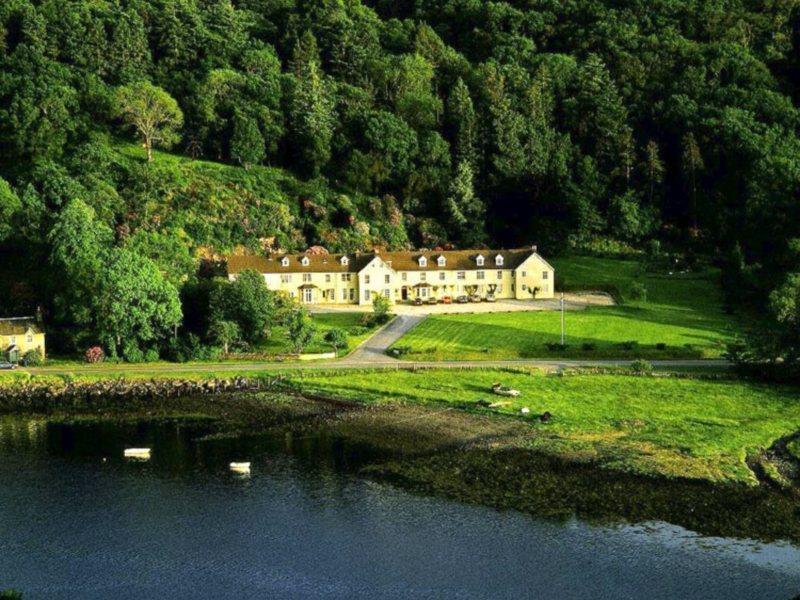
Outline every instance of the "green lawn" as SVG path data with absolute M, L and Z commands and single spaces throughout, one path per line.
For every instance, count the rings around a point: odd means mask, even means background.
M 343 374 L 306 374 L 293 376 L 291 381 L 303 391 L 369 402 L 413 402 L 517 415 L 534 423 L 528 445 L 540 451 L 579 460 L 591 460 L 609 468 L 640 473 L 754 484 L 757 480 L 745 462 L 746 456 L 768 447 L 777 439 L 800 430 L 800 405 L 797 388 L 772 386 L 737 381 L 622 375 L 571 375 L 563 376 L 492 370 L 422 370 L 418 371 L 354 372 Z M 514 387 L 523 392 L 519 398 L 502 398 L 491 393 L 490 388 L 495 380 Z M 479 399 L 509 402 L 499 409 L 480 409 L 474 403 Z M 536 416 L 548 410 L 554 416 L 549 423 L 539 423 Z M 522 406 L 531 409 L 528 418 L 520 415 Z
M 563 356 L 578 358 L 690 358 L 719 357 L 724 351 L 726 342 L 739 328 L 738 320 L 724 312 L 717 271 L 711 269 L 689 274 L 647 273 L 638 261 L 585 257 L 571 257 L 553 260 L 557 279 L 569 290 L 607 290 L 623 300 L 624 304 L 611 307 L 591 307 L 583 311 L 569 311 L 566 316 L 566 350 L 548 350 L 546 343 L 560 343 L 561 315 L 554 311 L 440 315 L 429 317 L 395 344 L 410 347 L 411 351 L 406 357 L 412 359 L 452 360 L 459 359 L 506 359 Z M 647 291 L 647 300 L 627 300 L 633 282 L 643 283 Z M 626 349 L 622 344 L 631 341 L 638 343 L 633 349 Z
M 332 352 L 332 348 L 324 339 L 325 333 L 331 329 L 338 328 L 348 333 L 348 349 L 341 351 L 340 354 L 345 354 L 356 347 L 374 333 L 375 327 L 367 328 L 360 325 L 365 313 L 351 312 L 332 312 L 330 313 L 313 313 L 311 317 L 316 327 L 316 331 L 313 340 L 303 352 L 308 353 Z M 274 354 L 284 354 L 292 352 L 284 327 L 275 327 L 269 339 L 258 347 L 258 351 Z

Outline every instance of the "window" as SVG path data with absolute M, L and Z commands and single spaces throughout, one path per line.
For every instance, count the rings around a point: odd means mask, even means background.
M 349 260 L 347 256 L 342 256 L 340 260 L 340 261 L 343 266 L 347 266 L 349 264 Z
M 291 282 L 291 275 L 289 274 L 281 274 L 280 279 L 281 283 L 286 284 Z
M 311 303 L 313 300 L 313 291 L 311 288 L 307 288 L 303 290 L 303 302 L 306 303 Z
M 11 336 L 10 339 L 10 343 L 11 345 L 15 345 L 16 343 L 16 336 Z
M 288 267 L 289 265 L 289 258 L 287 257 L 283 257 L 281 260 L 281 265 L 284 267 Z
M 349 273 L 343 273 L 341 276 L 341 280 L 344 282 L 348 282 L 351 281 L 351 274 Z
M 402 272 L 401 275 L 401 280 L 403 281 L 407 281 L 407 274 L 406 272 Z
M 496 294 L 501 294 L 503 290 L 503 286 L 500 284 L 498 284 L 496 290 Z
M 420 298 L 426 298 L 428 295 L 428 288 L 424 287 L 420 288 L 419 289 L 419 294 Z
M 549 274 L 549 272 L 547 271 L 543 271 L 542 276 L 542 280 L 548 280 Z
M 364 279 L 365 284 L 369 284 L 370 282 L 370 276 L 369 274 L 365 274 Z
M 304 273 L 303 276 L 303 282 L 306 283 L 310 283 L 312 277 L 310 273 Z
M 485 272 L 483 271 L 477 271 L 476 274 L 476 278 L 479 280 L 484 280 L 485 278 Z
M 465 273 L 464 271 L 460 271 L 458 272 L 457 273 L 457 280 L 464 280 L 465 278 Z
M 384 289 L 384 297 L 388 299 L 391 298 L 391 294 L 390 289 Z
M 327 292 L 327 299 L 331 300 L 335 300 L 335 290 L 333 289 L 328 289 Z
M 301 259 L 301 264 L 304 266 L 308 266 L 310 262 L 309 258 L 305 256 Z
M 26 340 L 28 343 L 32 343 L 33 341 L 33 336 L 32 334 L 28 334 L 26 338 Z
M 419 256 L 418 263 L 421 268 L 427 267 L 427 261 L 426 257 L 422 256 L 420 258 Z
M 364 299 L 365 301 L 369 301 L 370 299 L 370 291 L 368 290 L 364 290 Z
M 502 279 L 502 271 L 497 271 L 496 276 L 497 279 L 500 280 Z
M 504 262 L 504 259 L 502 255 L 497 255 L 495 258 L 495 262 L 496 266 L 503 266 Z
M 427 280 L 426 277 L 427 274 L 425 273 L 420 273 L 420 280 L 421 282 L 425 282 Z
M 437 263 L 439 267 L 444 267 L 446 264 L 446 258 L 443 256 L 439 256 L 437 260 Z
M 522 270 L 521 275 L 523 278 L 527 276 L 527 272 L 523 271 Z
M 481 255 L 479 255 L 476 259 L 476 264 L 481 267 L 484 266 L 484 257 Z
M 328 283 L 331 281 L 331 275 L 329 274 L 325 274 L 325 282 Z
M 350 288 L 349 291 L 349 299 L 350 301 L 354 301 L 355 299 L 355 288 Z
M 388 284 L 390 283 L 390 274 L 385 274 L 385 283 Z
M 342 289 L 342 300 L 345 301 L 348 299 L 348 290 L 346 289 Z
M 440 271 L 442 272 L 439 272 L 439 280 L 444 281 L 446 277 L 446 273 L 444 271 Z

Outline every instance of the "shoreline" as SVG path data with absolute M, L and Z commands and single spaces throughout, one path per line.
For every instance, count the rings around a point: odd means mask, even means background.
M 88 402 L 71 397 L 43 412 L 20 406 L 18 411 L 1 410 L 14 418 L 41 418 L 54 423 L 97 421 L 204 419 L 215 426 L 207 439 L 273 436 L 287 440 L 287 445 L 306 444 L 311 439 L 339 439 L 358 452 L 348 468 L 356 475 L 395 485 L 419 494 L 442 496 L 463 502 L 521 511 L 539 517 L 562 519 L 577 517 L 604 523 L 668 521 L 700 533 L 771 541 L 785 539 L 800 544 L 800 500 L 796 494 L 764 485 L 755 488 L 733 483 L 722 484 L 692 479 L 649 477 L 607 469 L 595 464 L 541 453 L 522 444 L 531 429 L 518 420 L 427 406 L 375 405 L 308 397 L 275 388 L 199 395 L 117 400 L 97 397 Z

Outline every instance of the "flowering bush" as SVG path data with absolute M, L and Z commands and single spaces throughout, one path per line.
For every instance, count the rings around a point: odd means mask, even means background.
M 87 363 L 99 363 L 103 361 L 105 357 L 103 350 L 99 346 L 95 346 L 87 349 L 85 353 L 85 359 Z

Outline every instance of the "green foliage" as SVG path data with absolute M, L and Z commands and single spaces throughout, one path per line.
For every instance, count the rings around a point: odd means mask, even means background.
M 229 351 L 229 346 L 237 341 L 241 339 L 241 330 L 238 324 L 234 321 L 220 320 L 213 320 L 209 330 L 209 336 L 223 347 L 223 351 L 226 355 Z
M 152 160 L 152 151 L 154 144 L 167 148 L 171 147 L 180 138 L 179 130 L 183 124 L 183 115 L 176 101 L 164 90 L 146 81 L 141 81 L 121 87 L 116 91 L 117 114 L 126 124 L 135 129 L 137 133 L 142 139 L 147 152 L 148 162 Z
M 0 242 L 2 242 L 15 233 L 15 229 L 13 220 L 19 214 L 22 209 L 22 204 L 18 196 L 4 179 L 0 178 Z
M 375 323 L 381 324 L 386 322 L 389 317 L 391 305 L 389 299 L 384 296 L 379 294 L 375 294 L 372 302 L 373 310 L 373 314 L 372 316 Z
M 327 331 L 324 336 L 324 340 L 334 348 L 334 352 L 347 347 L 347 333 L 342 329 L 334 328 Z
M 294 353 L 301 353 L 313 338 L 315 331 L 315 327 L 307 312 L 304 308 L 300 307 L 291 311 L 287 320 L 287 335 Z
M 34 367 L 39 366 L 45 362 L 40 349 L 36 348 L 36 349 L 29 350 L 23 355 L 22 360 L 23 365 L 27 367 Z
M 247 270 L 239 274 L 234 282 L 222 282 L 211 291 L 209 302 L 210 337 L 221 341 L 218 334 L 225 328 L 227 334 L 231 333 L 229 326 L 222 323 L 232 323 L 236 325 L 242 338 L 250 343 L 257 343 L 270 335 L 270 328 L 275 325 L 279 317 L 279 303 L 274 293 L 269 291 L 263 278 L 258 272 Z

